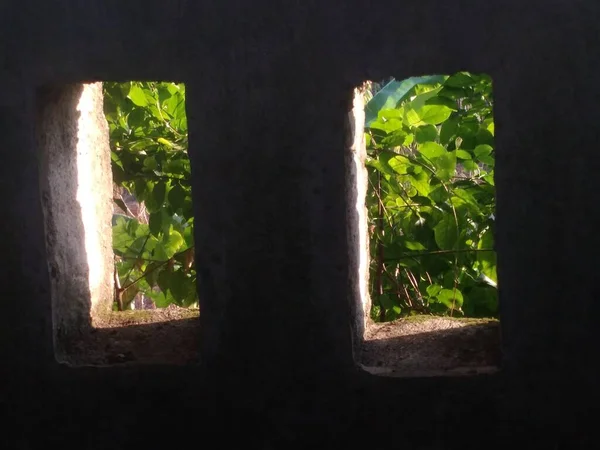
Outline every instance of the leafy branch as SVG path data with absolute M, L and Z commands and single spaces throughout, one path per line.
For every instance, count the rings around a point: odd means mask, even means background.
M 380 321 L 387 320 L 416 311 L 430 311 L 434 314 L 494 315 L 497 311 L 496 262 L 493 246 L 494 210 L 495 205 L 493 183 L 494 152 L 491 79 L 487 76 L 461 72 L 450 76 L 428 76 L 399 81 L 393 80 L 365 96 L 367 159 L 370 191 L 367 201 L 372 256 L 371 275 L 372 317 Z

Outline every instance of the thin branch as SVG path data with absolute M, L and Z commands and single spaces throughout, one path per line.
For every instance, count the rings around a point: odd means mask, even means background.
M 375 288 L 379 296 L 383 295 L 383 282 L 382 275 L 384 272 L 384 250 L 382 240 L 378 238 L 377 243 L 377 267 L 375 275 Z M 379 200 L 378 205 L 378 213 L 377 226 L 378 230 L 375 232 L 383 232 L 383 214 L 386 212 L 380 196 L 381 194 L 381 173 L 378 172 L 378 183 L 376 191 Z M 386 307 L 379 301 L 380 311 L 380 321 L 385 321 L 386 311 Z
M 144 251 L 146 245 L 150 237 L 150 234 L 148 234 L 138 254 L 138 258 L 135 260 L 137 260 L 140 258 Z M 132 272 L 135 265 L 132 265 L 132 266 L 126 276 L 126 280 L 130 276 Z
M 416 257 L 426 256 L 440 254 L 453 254 L 458 253 L 481 252 L 494 252 L 494 249 L 459 249 L 457 250 L 439 250 L 435 251 L 421 252 L 407 253 L 406 256 L 391 258 L 386 258 L 385 261 L 395 261 L 413 258 Z
M 186 248 L 188 249 L 182 251 L 175 254 L 170 258 L 165 261 L 155 261 L 161 263 L 154 267 L 149 270 L 147 270 L 140 276 L 139 277 L 122 288 L 124 290 L 130 287 L 149 274 L 168 263 L 173 259 L 178 256 L 182 255 L 190 249 L 194 248 L 194 246 L 190 247 Z

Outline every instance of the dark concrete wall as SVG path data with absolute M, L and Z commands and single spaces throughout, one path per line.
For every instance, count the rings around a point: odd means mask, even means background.
M 599 6 L 593 1 L 454 0 L 321 2 L 116 0 L 54 1 L 19 0 L 0 4 L 0 188 L 6 203 L 0 227 L 2 313 L 0 317 L 4 406 L 11 411 L 5 448 L 29 448 L 54 443 L 93 449 L 166 442 L 199 442 L 214 434 L 223 441 L 244 439 L 263 448 L 286 448 L 301 442 L 336 445 L 361 443 L 426 448 L 528 444 L 537 448 L 588 448 L 593 435 L 588 423 L 597 400 L 598 307 L 594 258 L 600 247 L 596 198 L 599 78 Z M 497 238 L 504 365 L 497 376 L 456 379 L 380 379 L 357 372 L 352 362 L 347 254 L 344 155 L 348 141 L 344 122 L 351 105 L 353 87 L 365 80 L 464 70 L 490 73 L 494 79 L 496 131 Z M 203 363 L 199 368 L 152 367 L 89 369 L 69 369 L 56 365 L 52 349 L 51 307 L 38 174 L 38 150 L 35 143 L 36 88 L 45 84 L 127 79 L 167 79 L 187 82 L 201 308 Z

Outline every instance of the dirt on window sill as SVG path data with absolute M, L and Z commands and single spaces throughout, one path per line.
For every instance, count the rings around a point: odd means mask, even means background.
M 500 329 L 498 319 L 459 319 L 447 317 L 416 316 L 385 323 L 371 323 L 367 328 L 361 354 L 361 364 L 365 370 L 373 374 L 396 377 L 451 376 L 471 375 L 495 372 L 499 365 L 501 356 L 500 347 Z

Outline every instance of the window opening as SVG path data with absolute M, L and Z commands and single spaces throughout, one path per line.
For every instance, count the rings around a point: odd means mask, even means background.
M 113 243 L 115 258 L 115 295 L 114 310 L 151 309 L 172 307 L 197 308 L 198 302 L 195 281 L 193 230 L 193 219 L 187 133 L 187 120 L 185 112 L 185 88 L 183 84 L 163 82 L 104 83 L 105 113 L 109 124 L 114 188 Z
M 364 341 L 359 353 L 362 366 L 371 372 L 390 375 L 435 375 L 484 372 L 497 365 L 499 352 L 497 277 L 494 244 L 495 209 L 494 166 L 495 161 L 492 80 L 485 74 L 460 72 L 452 75 L 419 76 L 403 80 L 389 79 L 378 82 L 366 82 L 356 93 L 364 104 L 364 140 L 366 176 L 366 225 L 368 236 L 368 301 L 362 301 L 366 318 Z
M 195 285 L 192 200 L 190 185 L 190 166 L 187 151 L 187 121 L 185 111 L 185 86 L 180 83 L 131 81 L 123 83 L 98 83 L 43 87 L 38 90 L 36 136 L 40 158 L 40 176 L 52 304 L 55 355 L 58 361 L 72 366 L 152 363 L 157 364 L 185 364 L 198 362 L 198 302 Z

